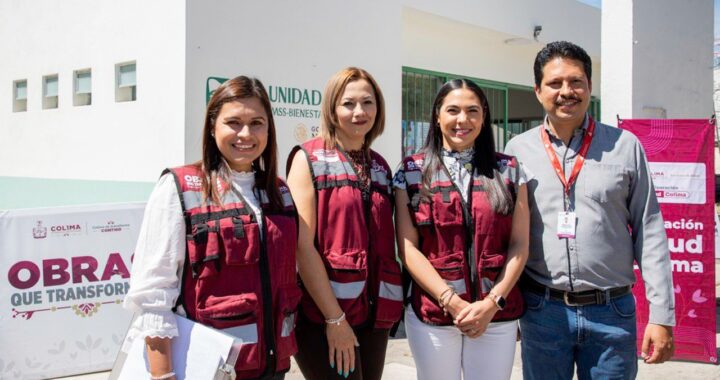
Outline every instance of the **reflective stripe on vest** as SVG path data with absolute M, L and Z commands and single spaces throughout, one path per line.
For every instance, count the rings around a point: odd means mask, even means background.
M 388 283 L 381 280 L 379 290 L 379 297 L 395 301 L 403 301 L 403 290 L 401 285 L 396 285 Z
M 346 283 L 342 283 L 334 281 L 330 281 L 331 287 L 336 298 L 341 299 L 354 299 L 360 296 L 363 291 L 365 287 L 366 281 L 362 281 Z
M 191 210 L 203 206 L 203 191 L 184 191 L 182 195 L 184 200 L 186 209 Z M 241 203 L 240 199 L 234 191 L 228 191 L 222 195 L 222 202 L 224 206 L 232 204 Z M 284 207 L 289 207 L 293 206 L 293 201 L 290 193 L 286 186 L 280 186 L 281 199 Z M 260 202 L 263 204 L 268 204 L 269 200 L 265 191 L 263 190 L 259 190 L 260 196 L 261 197 Z
M 225 333 L 233 336 L 237 338 L 241 344 L 254 344 L 258 343 L 258 327 L 256 323 L 251 324 L 233 327 L 221 330 Z
M 422 181 L 422 173 L 419 171 L 406 171 L 405 174 L 406 181 L 408 184 L 413 183 L 421 183 Z
M 485 294 L 486 293 L 490 292 L 494 286 L 494 281 L 486 277 L 482 277 L 481 280 L 481 284 L 482 290 Z
M 290 190 L 286 191 L 281 191 L 282 199 L 285 207 L 289 207 L 294 205 L 292 197 L 289 191 Z
M 283 320 L 282 328 L 281 333 L 281 337 L 285 338 L 291 335 L 295 327 L 295 319 L 296 313 L 292 313 L 290 314 L 285 316 Z
M 316 161 L 312 163 L 312 169 L 316 176 L 327 176 L 331 175 L 338 176 L 344 175 L 349 173 L 353 173 L 352 164 L 348 162 L 344 162 L 338 161 L 334 162 L 322 161 Z
M 184 200 L 186 209 L 189 210 L 195 209 L 203 206 L 203 191 L 184 191 L 182 195 Z M 227 205 L 241 202 L 237 195 L 233 192 L 227 192 L 222 198 L 223 206 Z
M 468 292 L 466 286 L 464 278 L 459 280 L 450 281 L 446 281 L 447 284 L 455 289 L 455 291 L 458 295 L 462 295 Z

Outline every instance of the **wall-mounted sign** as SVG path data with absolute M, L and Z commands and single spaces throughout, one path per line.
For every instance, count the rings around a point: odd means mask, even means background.
M 276 126 L 279 146 L 285 146 L 289 142 L 283 137 L 292 135 L 295 141 L 289 141 L 293 145 L 301 143 L 319 134 L 320 112 L 320 107 L 322 99 L 322 93 L 319 89 L 297 87 L 264 83 L 272 106 L 272 111 Z M 214 93 L 214 91 L 229 78 L 210 76 L 206 81 L 206 105 Z

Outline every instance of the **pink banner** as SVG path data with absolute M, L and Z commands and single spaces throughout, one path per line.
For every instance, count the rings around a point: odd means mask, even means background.
M 665 224 L 672 263 L 677 325 L 674 330 L 676 349 L 674 359 L 717 363 L 715 286 L 714 185 L 714 121 L 688 119 L 684 120 L 621 120 L 619 126 L 635 134 L 641 142 L 647 155 L 655 189 Z M 633 290 L 637 301 L 638 353 L 642 344 L 643 332 L 648 320 L 648 303 L 645 297 L 645 289 L 637 266 L 635 272 L 638 280 Z

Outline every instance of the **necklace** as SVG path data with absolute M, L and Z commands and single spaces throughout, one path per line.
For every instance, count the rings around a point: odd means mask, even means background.
M 368 190 L 370 183 L 369 169 L 368 154 L 363 150 L 357 150 L 351 151 L 349 150 L 344 153 L 346 153 L 353 166 L 358 177 L 358 181 L 363 190 Z

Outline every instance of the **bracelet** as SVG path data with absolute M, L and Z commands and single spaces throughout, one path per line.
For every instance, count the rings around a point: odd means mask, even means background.
M 443 306 L 443 300 L 447 294 L 449 292 L 453 292 L 454 290 L 454 288 L 450 286 L 442 292 L 438 298 L 438 304 L 439 302 L 440 306 Z
M 457 293 L 453 290 L 447 298 L 447 299 L 444 303 L 443 307 L 442 307 L 444 315 L 447 315 L 448 313 L 447 307 L 449 304 L 453 297 L 457 295 Z
M 173 372 L 168 372 L 168 373 L 158 376 L 153 376 L 151 375 L 150 379 L 153 380 L 163 380 L 168 379 L 177 375 Z
M 453 287 L 449 287 L 449 288 L 442 292 L 438 301 L 439 305 L 443 311 L 444 315 L 447 315 L 447 309 L 446 307 L 449 303 L 453 296 L 457 294 L 454 288 Z
M 332 319 L 334 318 L 326 319 L 325 322 L 327 324 L 333 324 L 339 326 L 341 322 L 345 320 L 346 319 L 346 315 L 344 312 L 337 318 Z

